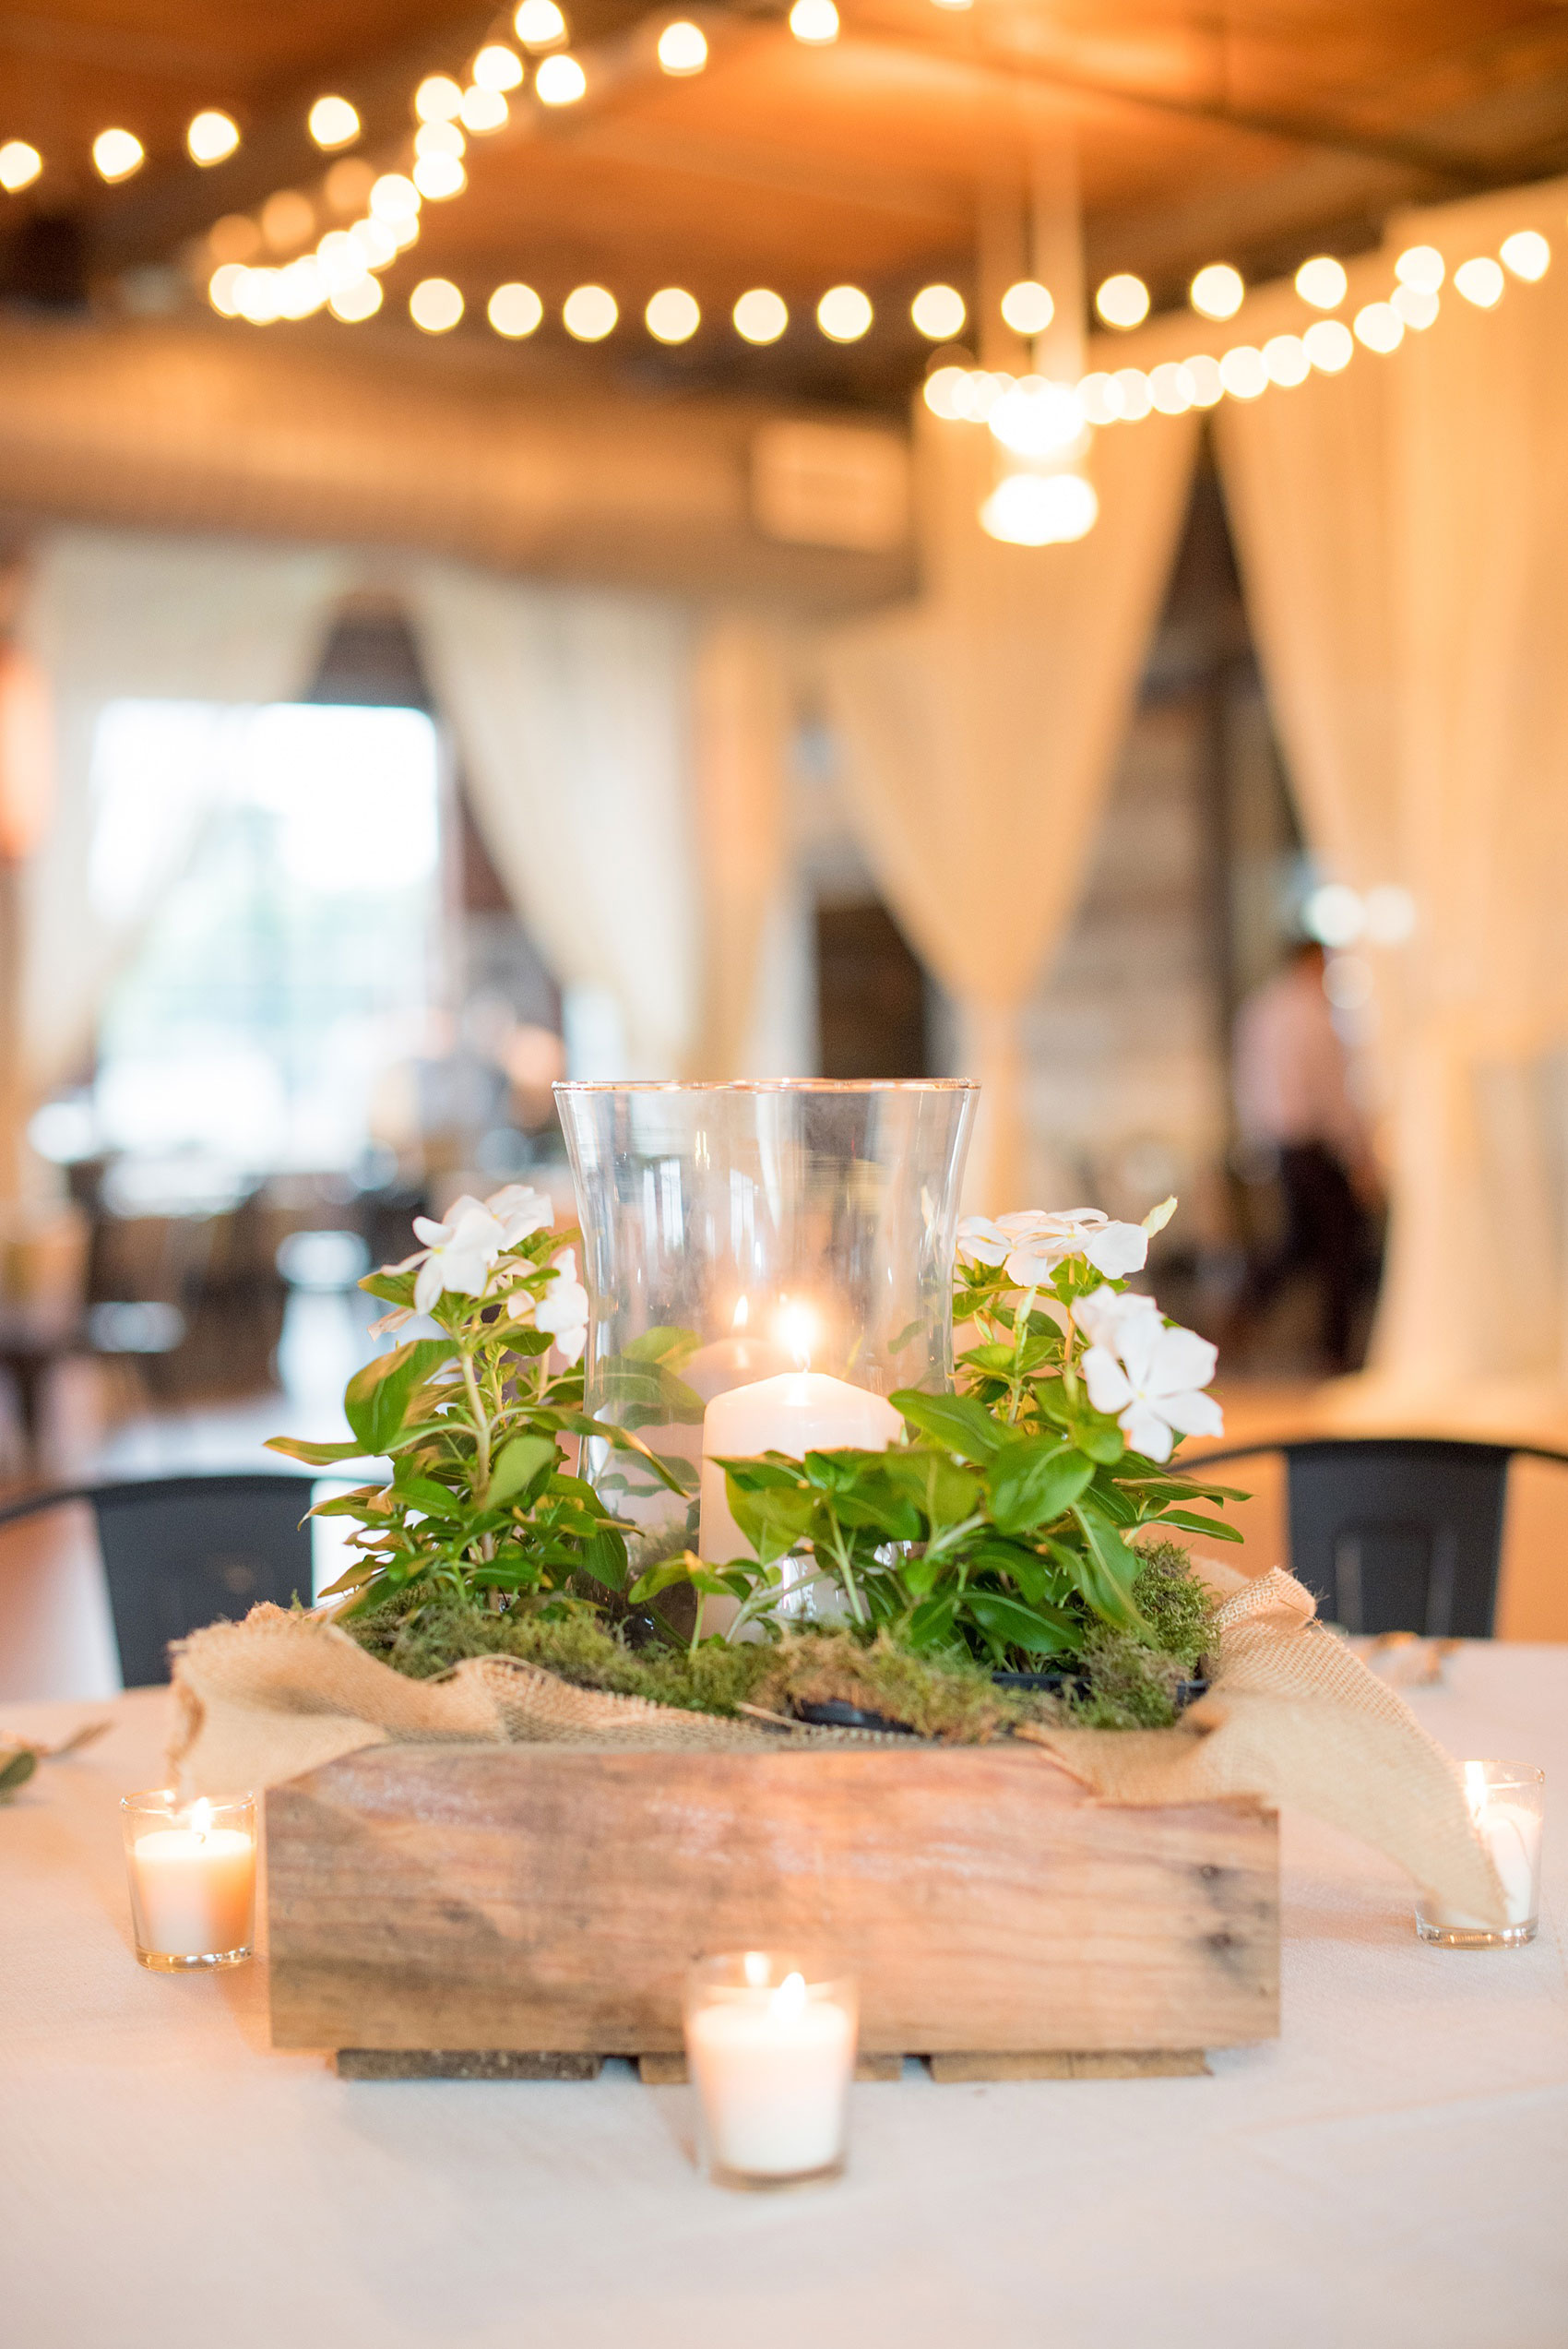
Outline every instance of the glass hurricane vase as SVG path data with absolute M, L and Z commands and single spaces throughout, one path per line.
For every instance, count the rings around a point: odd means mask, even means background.
M 590 1443 L 586 1473 L 636 1532 L 629 1543 L 634 1573 L 689 1547 L 714 1560 L 744 1553 L 710 1456 L 885 1443 L 899 1423 L 885 1398 L 898 1389 L 944 1389 L 952 1384 L 951 1287 L 958 1190 L 979 1087 L 964 1081 L 763 1082 L 556 1086 L 576 1183 L 590 1315 L 585 1367 L 587 1409 L 605 1422 L 635 1430 L 680 1484 L 672 1493 L 627 1452 Z

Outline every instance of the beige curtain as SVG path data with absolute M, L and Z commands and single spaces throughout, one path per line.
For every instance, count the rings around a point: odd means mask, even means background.
M 1568 1376 L 1562 1199 L 1551 1124 L 1551 1088 L 1568 1037 L 1568 448 L 1562 388 L 1568 376 L 1568 273 L 1557 268 L 1538 286 L 1513 285 L 1490 314 L 1446 292 L 1437 324 L 1384 359 L 1360 352 L 1345 376 L 1224 408 L 1218 447 L 1253 614 L 1289 759 L 1313 843 L 1352 884 L 1396 880 L 1413 891 L 1419 924 L 1408 948 L 1380 959 L 1391 1081 L 1392 1247 L 1373 1360 L 1384 1398 L 1439 1398 L 1479 1378 L 1522 1381 Z M 1429 211 L 1394 223 L 1379 272 L 1384 291 L 1394 253 L 1416 241 L 1437 244 L 1452 269 L 1520 227 L 1560 234 L 1562 185 Z
M 1101 507 L 1098 525 L 1078 543 L 1034 549 L 995 543 L 978 528 L 977 508 L 992 484 L 992 442 L 981 428 L 939 423 L 921 405 L 915 423 L 924 590 L 919 604 L 841 631 L 826 649 L 827 688 L 843 745 L 851 812 L 878 884 L 911 943 L 957 1004 L 964 1029 L 958 1069 L 985 1087 L 968 1188 L 971 1205 L 997 1212 L 1026 1204 L 1019 1017 L 1074 909 L 1186 504 L 1195 448 L 1196 420 L 1160 418 L 1097 438 L 1091 463 Z

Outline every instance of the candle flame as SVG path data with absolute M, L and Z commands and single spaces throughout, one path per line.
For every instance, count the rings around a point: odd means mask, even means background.
M 749 1318 L 749 1301 L 746 1295 L 742 1294 L 736 1305 L 732 1319 L 732 1329 L 738 1331 L 743 1330 L 747 1325 Z
M 193 1804 L 190 1818 L 191 1828 L 196 1836 L 203 1839 L 209 1833 L 212 1824 L 213 1807 L 209 1798 L 199 1798 Z
M 742 1968 L 747 1986 L 759 1987 L 766 1986 L 769 1971 L 769 1961 L 766 1951 L 746 1951 L 742 1958 Z
M 773 1994 L 770 2003 L 770 2009 L 774 2016 L 782 2021 L 793 2021 L 804 2013 L 807 1995 L 803 1975 L 798 1971 L 790 1972 Z
M 802 1303 L 787 1303 L 781 1306 L 778 1320 L 778 1329 L 780 1341 L 792 1356 L 798 1368 L 803 1372 L 810 1369 L 814 1345 L 818 1334 L 817 1318 L 811 1307 Z
M 1485 1762 L 1479 1760 L 1467 1760 L 1465 1765 L 1465 1793 L 1472 1820 L 1479 1825 L 1488 1806 L 1489 1792 Z

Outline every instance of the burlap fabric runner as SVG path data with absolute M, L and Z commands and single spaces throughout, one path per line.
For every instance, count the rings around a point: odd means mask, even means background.
M 1457 1766 L 1423 1730 L 1396 1693 L 1371 1674 L 1342 1640 L 1314 1622 L 1313 1597 L 1282 1568 L 1252 1581 L 1206 1560 L 1200 1568 L 1223 1602 L 1216 1620 L 1218 1654 L 1209 1694 L 1170 1731 L 1114 1732 L 1029 1726 L 1025 1735 L 1105 1801 L 1150 1806 L 1245 1795 L 1304 1809 L 1384 1851 L 1447 1903 L 1503 1923 L 1502 1894 L 1490 1859 L 1470 1821 Z M 392 1742 L 544 1743 L 648 1751 L 776 1749 L 781 1738 L 809 1746 L 898 1745 L 899 1739 L 803 1727 L 788 1732 L 578 1688 L 540 1669 L 505 1657 L 468 1660 L 437 1681 L 411 1681 L 368 1654 L 327 1617 L 265 1605 L 243 1621 L 198 1631 L 174 1650 L 175 1721 L 169 1758 L 175 1782 L 211 1792 L 272 1784 L 363 1747 Z

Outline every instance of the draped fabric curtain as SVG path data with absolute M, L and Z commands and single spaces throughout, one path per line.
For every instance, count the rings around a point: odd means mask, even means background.
M 459 740 L 475 816 L 503 882 L 560 984 L 609 1001 L 619 1015 L 620 1043 L 608 1045 L 620 1077 L 671 1077 L 687 1066 L 701 1020 L 701 907 L 689 781 L 693 731 L 693 620 L 684 607 L 664 600 L 527 584 L 446 566 L 415 570 L 408 581 L 410 612 L 437 698 Z
M 195 841 L 204 810 L 199 792 L 166 809 L 163 835 L 108 896 L 89 888 L 95 827 L 93 749 L 100 719 L 108 704 L 122 698 L 260 704 L 295 697 L 308 686 L 347 574 L 343 558 L 326 552 L 280 550 L 241 542 L 175 539 L 73 528 L 44 539 L 31 565 L 18 624 L 18 640 L 50 681 L 56 768 L 50 824 L 22 874 L 21 1092 L 33 1099 L 86 1064 L 104 994 Z
M 911 942 L 957 1004 L 963 1026 L 959 1073 L 980 1077 L 984 1088 L 967 1192 L 971 1205 L 995 1211 L 1025 1204 L 1020 1015 L 1075 908 L 1186 504 L 1195 452 L 1196 419 L 1161 417 L 1098 437 L 1091 462 L 1101 507 L 1098 525 L 1078 543 L 1033 549 L 993 543 L 979 528 L 976 510 L 992 485 L 991 437 L 979 428 L 939 423 L 920 405 L 915 424 L 924 591 L 917 606 L 841 629 L 826 647 L 826 685 L 842 742 L 851 812 L 877 883 Z
M 1252 614 L 1306 823 L 1324 857 L 1351 882 L 1397 880 L 1414 894 L 1418 925 L 1384 990 L 1394 1021 L 1391 1251 L 1373 1354 L 1382 1387 L 1431 1396 L 1476 1378 L 1568 1377 L 1562 1183 L 1550 1091 L 1568 1044 L 1568 444 L 1561 392 L 1568 365 L 1568 280 L 1556 271 L 1485 314 L 1446 292 L 1437 324 L 1384 360 L 1360 353 L 1345 378 L 1268 395 L 1250 410 L 1228 402 L 1218 447 Z M 1390 253 L 1417 241 L 1437 244 L 1452 269 L 1519 227 L 1558 232 L 1565 191 L 1561 185 L 1428 211 L 1395 224 Z

